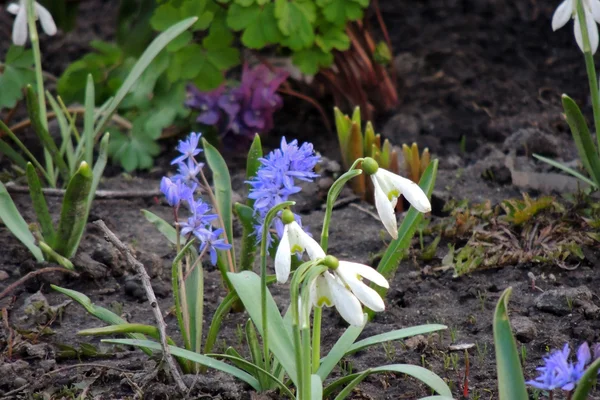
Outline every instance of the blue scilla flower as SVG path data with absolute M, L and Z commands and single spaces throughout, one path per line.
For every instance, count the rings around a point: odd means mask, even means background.
M 178 207 L 182 201 L 188 201 L 193 200 L 193 193 L 198 185 L 194 183 L 190 185 L 185 184 L 185 182 L 179 180 L 171 179 L 167 177 L 163 177 L 160 184 L 160 190 L 165 196 L 169 205 L 173 207 Z
M 181 155 L 175 158 L 171 163 L 172 165 L 181 163 L 189 159 L 194 157 L 199 154 L 202 150 L 198 148 L 200 138 L 202 134 L 193 132 L 192 131 L 186 140 L 180 140 L 177 149 L 181 154 Z
M 174 181 L 182 181 L 187 184 L 191 184 L 197 181 L 197 177 L 204 165 L 203 163 L 198 163 L 192 158 L 188 158 L 187 161 L 177 163 L 178 169 L 178 174 L 171 179 Z
M 276 205 L 288 200 L 289 196 L 299 192 L 301 188 L 296 185 L 296 180 L 313 181 L 318 175 L 313 171 L 320 158 L 314 151 L 312 144 L 306 143 L 299 147 L 296 139 L 288 143 L 283 137 L 280 148 L 276 149 L 260 160 L 262 164 L 254 178 L 248 182 L 251 188 L 248 197 L 255 200 L 254 208 L 258 224 L 255 228 L 254 234 L 260 242 L 262 236 L 263 222 L 267 212 Z M 267 238 L 269 247 L 272 241 L 269 234 Z M 275 226 L 283 225 L 276 219 Z M 282 229 L 277 229 L 280 238 Z
M 224 238 L 219 237 L 223 235 L 224 231 L 222 228 L 220 228 L 213 231 L 212 229 L 206 229 L 201 231 L 201 235 L 199 238 L 201 242 L 200 250 L 201 252 L 208 251 L 210 255 L 211 263 L 214 266 L 217 262 L 217 250 L 226 251 L 231 249 L 231 245 L 227 243 Z
M 565 344 L 562 350 L 556 350 L 544 358 L 544 366 L 536 369 L 542 373 L 534 380 L 527 381 L 527 384 L 540 389 L 547 390 L 551 390 L 559 388 L 563 390 L 569 391 L 573 390 L 585 371 L 585 368 L 591 360 L 591 353 L 588 344 L 584 343 L 579 348 L 577 352 L 577 362 L 573 363 L 569 361 L 569 356 L 570 352 L 569 345 Z

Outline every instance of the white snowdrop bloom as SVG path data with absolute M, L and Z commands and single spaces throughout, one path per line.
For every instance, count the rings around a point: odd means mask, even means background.
M 580 49 L 584 51 L 582 35 L 579 19 L 577 16 L 577 0 L 564 0 L 556 9 L 552 19 L 552 27 L 554 31 L 566 25 L 570 18 L 574 18 L 574 32 L 576 41 Z M 592 55 L 596 52 L 599 42 L 599 36 L 597 23 L 600 23 L 600 0 L 583 0 L 584 18 L 586 23 L 589 39 Z
M 320 307 L 325 306 L 329 307 L 333 306 L 348 323 L 355 326 L 361 326 L 365 323 L 363 309 L 361 303 L 377 312 L 382 312 L 385 308 L 383 300 L 379 294 L 362 281 L 361 276 L 385 288 L 389 288 L 389 284 L 384 277 L 371 267 L 362 264 L 340 261 L 333 273 L 327 271 L 313 280 L 310 284 L 310 296 L 312 305 Z
M 16 16 L 13 27 L 12 36 L 13 43 L 18 46 L 22 46 L 26 43 L 28 35 L 27 8 L 25 0 L 20 0 L 19 3 L 10 3 L 6 10 Z M 36 17 L 40 22 L 45 33 L 51 36 L 57 33 L 57 28 L 50 12 L 37 2 L 34 2 L 34 6 Z
M 291 267 L 291 258 L 293 253 L 302 253 L 306 252 L 311 260 L 315 260 L 326 256 L 324 252 L 318 243 L 306 233 L 294 219 L 293 213 L 289 210 L 285 210 L 282 215 L 282 219 L 285 224 L 283 234 L 276 252 L 275 261 L 275 269 L 277 281 L 284 284 L 288 279 Z
M 398 236 L 397 229 L 397 223 L 394 210 L 400 195 L 404 196 L 410 204 L 420 212 L 425 213 L 431 211 L 431 205 L 427 196 L 421 188 L 414 182 L 379 167 L 377 163 L 374 159 L 367 157 L 363 162 L 363 169 L 371 178 L 373 184 L 376 209 L 383 224 L 386 229 L 395 240 Z

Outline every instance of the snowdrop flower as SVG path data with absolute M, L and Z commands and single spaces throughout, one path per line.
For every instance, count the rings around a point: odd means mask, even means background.
M 333 273 L 327 271 L 312 281 L 309 286 L 311 303 L 317 307 L 327 306 L 328 307 L 335 306 L 341 317 L 353 326 L 362 326 L 365 321 L 361 303 L 378 313 L 386 309 L 383 300 L 379 294 L 360 279 L 365 278 L 384 288 L 390 288 L 387 280 L 373 268 L 362 264 L 344 261 L 338 261 L 335 257 L 327 256 L 323 263 L 333 269 Z
M 370 176 L 374 187 L 375 204 L 380 218 L 383 224 L 386 229 L 395 240 L 398 236 L 397 229 L 397 223 L 394 210 L 400 195 L 404 196 L 410 204 L 420 212 L 425 213 L 431 211 L 431 205 L 426 195 L 418 185 L 410 180 L 397 175 L 379 167 L 377 162 L 370 157 L 366 157 L 362 164 L 363 171 Z
M 26 0 L 20 0 L 19 3 L 10 3 L 6 10 L 16 16 L 13 27 L 12 36 L 13 43 L 18 46 L 24 46 L 26 42 L 28 34 L 27 7 Z M 36 19 L 39 19 L 42 27 L 45 33 L 51 36 L 56 34 L 57 30 L 55 23 L 49 11 L 37 2 L 34 2 L 34 7 L 36 15 Z
M 311 260 L 315 260 L 319 258 L 325 258 L 326 255 L 318 243 L 305 232 L 295 220 L 294 214 L 289 210 L 284 210 L 282 214 L 283 223 L 285 224 L 283 234 L 276 252 L 275 261 L 275 269 L 277 281 L 284 284 L 288 279 L 291 267 L 291 257 L 293 253 L 303 253 L 305 250 Z
M 552 27 L 554 31 L 564 26 L 572 17 L 574 20 L 574 32 L 576 41 L 581 50 L 584 51 L 583 39 L 579 19 L 577 16 L 577 0 L 565 0 L 556 8 L 552 21 Z M 592 55 L 596 52 L 599 42 L 599 35 L 596 23 L 600 23 L 600 0 L 583 0 L 584 18 L 586 23 Z

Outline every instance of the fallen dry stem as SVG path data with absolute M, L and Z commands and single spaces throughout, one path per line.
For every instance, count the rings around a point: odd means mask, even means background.
M 46 267 L 48 268 L 43 268 L 39 270 L 29 272 L 29 273 L 4 289 L 0 294 L 0 300 L 11 292 L 17 287 L 26 281 L 38 275 L 49 272 L 61 272 L 70 274 L 78 278 L 79 274 L 73 271 L 67 269 L 63 267 Z
M 147 198 L 159 196 L 163 193 L 158 190 L 152 190 L 142 191 L 136 190 L 126 191 L 104 190 L 97 190 L 95 193 L 95 199 L 117 199 L 140 198 Z M 47 188 L 43 188 L 42 191 L 44 195 L 51 197 L 63 197 L 66 191 L 65 189 Z M 19 186 L 9 183 L 8 182 L 5 186 L 8 192 L 13 193 L 29 193 L 29 188 L 26 186 Z
M 151 285 L 150 278 L 143 264 L 136 259 L 131 252 L 106 225 L 102 220 L 98 220 L 93 223 L 102 230 L 105 235 L 105 239 L 115 246 L 123 256 L 125 256 L 128 264 L 135 269 L 140 276 L 142 284 L 146 292 L 147 297 L 150 304 L 157 323 L 163 355 L 172 376 L 180 392 L 183 393 L 187 392 L 187 388 L 180 375 L 176 364 L 170 353 L 167 341 L 166 326 L 155 295 Z

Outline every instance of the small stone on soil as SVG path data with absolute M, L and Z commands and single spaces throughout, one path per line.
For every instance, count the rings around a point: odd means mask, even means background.
M 9 279 L 10 275 L 5 271 L 4 270 L 0 270 L 0 281 L 3 281 Z
M 518 340 L 523 343 L 527 343 L 533 340 L 537 335 L 537 328 L 534 322 L 529 319 L 529 318 L 521 316 L 512 316 L 511 319 L 511 324 L 515 335 Z
M 598 307 L 591 303 L 592 297 L 592 292 L 585 286 L 580 286 L 575 288 L 563 288 L 548 290 L 538 296 L 535 300 L 535 305 L 539 310 L 561 316 L 567 315 L 573 312 L 574 308 L 582 307 L 588 316 L 598 311 Z

